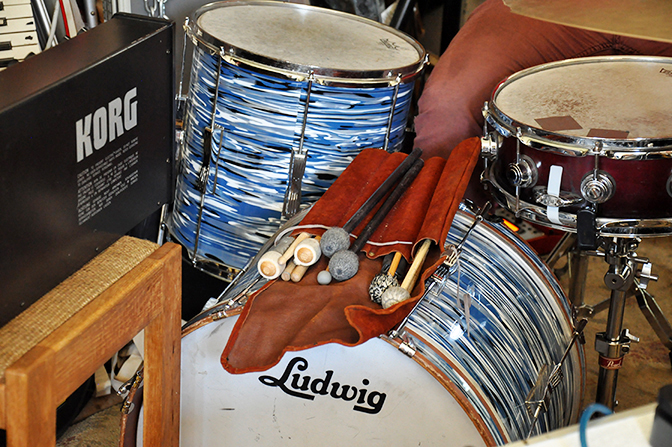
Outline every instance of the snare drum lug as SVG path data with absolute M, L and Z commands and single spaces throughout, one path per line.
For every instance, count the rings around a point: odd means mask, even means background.
M 390 78 L 394 77 L 394 79 L 389 81 L 388 84 L 389 87 L 394 87 L 398 86 L 401 82 L 402 78 L 402 74 L 400 73 L 396 74 L 396 77 L 393 72 L 388 72 L 387 76 Z M 394 106 L 392 109 L 394 110 Z
M 586 174 L 582 180 L 580 190 L 583 197 L 587 202 L 600 204 L 605 202 L 614 196 L 616 185 L 614 179 L 607 173 L 603 171 L 597 171 Z
M 666 190 L 668 194 L 668 195 L 672 197 L 672 173 L 668 178 L 666 185 Z
M 506 177 L 513 186 L 524 188 L 530 188 L 537 184 L 537 180 L 539 179 L 539 174 L 533 160 L 526 155 L 521 155 L 516 163 L 510 163 L 506 173 Z
M 481 157 L 488 159 L 493 160 L 497 158 L 498 151 L 501 146 L 503 142 L 503 137 L 495 131 L 485 135 L 481 139 Z
M 176 141 L 179 145 L 183 142 L 184 138 L 184 121 L 186 106 L 186 97 L 182 96 L 176 96 L 176 116 L 175 120 L 176 136 Z
M 536 185 L 538 178 L 538 172 L 533 160 L 529 156 L 521 155 L 516 163 L 510 163 L 507 170 L 506 175 L 507 178 L 513 186 L 523 188 L 529 188 Z

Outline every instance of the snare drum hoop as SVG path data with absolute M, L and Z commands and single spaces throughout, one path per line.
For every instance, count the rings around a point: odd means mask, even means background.
M 672 70 L 672 58 L 653 56 L 595 56 L 590 57 L 571 59 L 542 64 L 518 72 L 503 80 L 495 89 L 491 97 L 491 101 L 485 104 L 483 113 L 487 123 L 491 125 L 503 136 L 516 138 L 522 143 L 535 149 L 559 153 L 570 156 L 576 156 L 597 155 L 620 160 L 646 160 L 666 158 L 672 158 L 672 137 L 666 138 L 643 138 L 617 139 L 594 137 L 573 136 L 545 130 L 520 122 L 509 116 L 497 105 L 497 96 L 510 85 L 528 76 L 549 70 L 575 65 L 598 64 L 604 62 L 623 62 L 628 63 L 649 62 L 669 65 Z
M 537 223 L 550 228 L 573 233 L 577 233 L 577 218 L 576 214 L 560 211 L 558 216 L 560 223 L 552 221 L 548 218 L 546 207 L 517 199 L 515 195 L 508 192 L 496 179 L 495 166 L 493 163 L 483 171 L 483 180 L 491 184 L 494 198 L 499 204 L 508 209 L 518 212 L 519 217 L 525 220 Z M 596 229 L 599 236 L 608 237 L 624 237 L 628 238 L 643 237 L 662 237 L 672 235 L 672 218 L 640 219 L 625 219 L 596 217 Z
M 281 2 L 274 0 L 229 0 L 204 5 L 195 12 L 192 18 L 185 19 L 184 30 L 194 45 L 219 56 L 228 63 L 255 71 L 299 81 L 306 81 L 312 76 L 316 82 L 322 85 L 368 87 L 412 82 L 428 62 L 428 54 L 419 42 L 402 32 L 373 20 L 343 12 L 309 5 Z M 418 54 L 417 60 L 412 64 L 382 69 L 358 70 L 320 67 L 293 63 L 237 47 L 210 34 L 199 25 L 200 18 L 208 12 L 218 9 L 238 6 L 254 6 L 296 9 L 306 14 L 323 14 L 332 16 L 336 19 L 352 21 L 387 32 L 392 37 L 402 40 L 412 47 Z

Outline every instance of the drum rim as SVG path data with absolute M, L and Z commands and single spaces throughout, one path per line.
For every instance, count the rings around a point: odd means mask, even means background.
M 374 86 L 382 84 L 389 85 L 411 82 L 421 73 L 428 61 L 428 53 L 418 41 L 405 33 L 370 19 L 345 12 L 309 5 L 268 0 L 226 0 L 206 4 L 196 10 L 191 17 L 187 17 L 184 24 L 184 30 L 194 45 L 218 55 L 227 62 L 237 66 L 241 66 L 257 72 L 281 76 L 298 81 L 306 81 L 312 75 L 315 81 L 323 85 L 343 85 Z M 199 18 L 207 12 L 224 7 L 242 6 L 261 5 L 276 7 L 300 9 L 324 14 L 328 14 L 364 23 L 386 31 L 410 44 L 418 53 L 418 59 L 414 64 L 398 67 L 392 67 L 381 70 L 355 70 L 324 68 L 310 65 L 293 64 L 236 47 L 209 34 L 198 25 Z
M 449 377 L 422 352 L 416 351 L 410 358 L 420 365 L 425 371 L 437 380 L 462 408 L 474 425 L 486 445 L 497 445 L 497 440 L 480 413 L 464 394 L 464 388 Z M 408 328 L 404 332 L 414 341 L 418 341 L 427 346 L 447 363 L 460 378 L 465 381 L 486 409 L 488 415 L 496 427 L 501 438 L 507 443 L 512 441 L 499 415 L 491 402 L 485 395 L 480 386 L 453 358 L 437 348 L 431 341 L 426 339 L 419 333 Z M 399 349 L 400 341 L 381 334 L 380 339 Z
M 541 64 L 517 72 L 501 81 L 495 88 L 489 102 L 484 103 L 483 114 L 487 122 L 505 137 L 515 137 L 522 143 L 535 149 L 556 152 L 570 156 L 576 156 L 597 155 L 620 160 L 645 160 L 667 158 L 672 158 L 672 137 L 658 138 L 644 138 L 616 139 L 597 137 L 572 136 L 556 132 L 548 131 L 516 121 L 499 108 L 496 102 L 497 96 L 509 85 L 527 76 L 560 67 L 575 65 L 596 64 L 602 62 L 623 62 L 630 63 L 645 62 L 660 63 L 664 61 L 672 66 L 672 57 L 656 56 L 619 55 L 617 56 L 596 56 L 568 59 Z
M 519 216 L 524 219 L 547 227 L 568 232 L 577 233 L 576 223 L 577 219 L 576 214 L 559 211 L 560 224 L 552 222 L 548 217 L 544 206 L 532 204 L 522 200 L 517 200 L 515 196 L 503 188 L 496 179 L 493 164 L 483 171 L 483 180 L 493 185 L 493 196 L 500 205 L 515 212 L 517 203 L 520 204 Z M 596 229 L 599 236 L 632 238 L 639 237 L 647 238 L 668 236 L 672 235 L 672 218 L 636 219 L 596 217 Z

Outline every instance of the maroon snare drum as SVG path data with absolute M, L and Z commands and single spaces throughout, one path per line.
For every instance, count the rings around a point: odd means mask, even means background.
M 672 58 L 635 56 L 608 56 L 565 60 L 541 65 L 516 73 L 505 80 L 495 89 L 490 103 L 486 103 L 483 111 L 486 121 L 483 149 L 486 165 L 484 180 L 491 184 L 495 199 L 524 219 L 565 231 L 576 232 L 578 210 L 589 208 L 595 213 L 597 234 L 603 236 L 640 237 L 672 235 Z

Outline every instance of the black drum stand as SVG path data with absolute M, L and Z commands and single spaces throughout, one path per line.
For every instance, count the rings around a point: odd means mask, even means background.
M 570 282 L 568 293 L 576 326 L 583 320 L 587 320 L 600 311 L 609 309 L 605 331 L 596 334 L 595 348 L 599 356 L 599 368 L 596 401 L 612 409 L 618 404 L 615 397 L 618 372 L 622 365 L 624 357 L 630 350 L 630 344 L 640 340 L 623 327 L 623 320 L 627 295 L 634 289 L 638 304 L 645 317 L 661 341 L 670 352 L 670 358 L 672 362 L 672 327 L 663 314 L 655 299 L 646 289 L 650 280 L 657 280 L 658 276 L 651 273 L 651 264 L 647 258 L 639 257 L 636 253 L 641 239 L 629 237 L 598 237 L 595 251 L 580 248 L 576 233 L 566 233 L 546 259 L 547 264 L 551 267 L 564 255 L 568 254 L 568 269 Z M 609 268 L 604 277 L 605 284 L 611 291 L 609 298 L 593 306 L 585 305 L 584 298 L 589 256 L 603 257 Z

